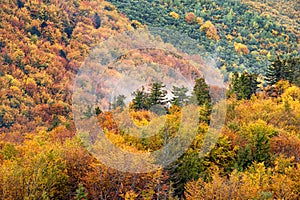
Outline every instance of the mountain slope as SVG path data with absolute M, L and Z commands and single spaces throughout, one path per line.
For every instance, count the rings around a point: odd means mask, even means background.
M 218 67 L 222 70 L 224 74 L 228 75 L 228 72 L 237 71 L 241 72 L 245 70 L 258 73 L 264 74 L 271 61 L 275 59 L 277 54 L 282 54 L 289 53 L 293 55 L 299 55 L 299 35 L 296 31 L 290 31 L 292 26 L 286 26 L 285 21 L 279 22 L 271 15 L 264 12 L 258 12 L 247 4 L 237 1 L 202 1 L 180 0 L 174 1 L 168 0 L 158 1 L 160 0 L 148 1 L 144 0 L 140 1 L 130 1 L 108 0 L 112 3 L 121 11 L 125 13 L 131 20 L 136 20 L 149 26 L 167 27 L 185 33 L 190 37 L 196 40 L 202 45 L 204 49 L 215 57 L 218 62 Z M 215 27 L 217 31 L 215 33 L 207 31 L 206 26 Z M 294 20 L 299 20 L 296 15 Z M 211 35 L 217 35 L 216 39 Z M 241 48 L 246 50 L 240 52 Z
M 71 89 L 75 75 L 82 61 L 88 54 L 91 48 L 104 39 L 123 30 L 132 29 L 129 20 L 117 12 L 114 6 L 104 1 L 45 1 L 41 2 L 31 1 L 22 2 L 21 0 L 11 1 L 6 0 L 1 2 L 0 19 L 0 98 L 0 132 L 22 130 L 22 132 L 33 131 L 40 126 L 47 129 L 51 129 L 60 123 L 64 123 L 69 124 L 71 110 L 70 106 L 71 100 Z

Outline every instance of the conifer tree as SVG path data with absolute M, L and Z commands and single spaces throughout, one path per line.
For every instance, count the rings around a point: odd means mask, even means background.
M 281 80 L 287 80 L 291 83 L 293 83 L 297 85 L 300 85 L 300 59 L 298 58 L 289 58 L 289 57 L 281 59 L 278 55 L 277 59 L 268 67 L 266 75 L 266 80 L 269 85 L 273 85 L 280 81 Z
M 196 82 L 193 91 L 193 96 L 196 101 L 196 103 L 200 106 L 205 105 L 209 107 L 211 107 L 211 101 L 209 91 L 209 87 L 206 83 L 204 78 L 199 78 L 195 80 L 197 81 Z
M 284 71 L 285 65 L 284 61 L 279 58 L 279 55 L 276 60 L 268 67 L 266 74 L 266 80 L 268 84 L 273 85 L 283 78 L 284 78 Z
M 132 107 L 135 111 L 140 110 L 146 110 L 148 109 L 147 96 L 148 96 L 145 92 L 145 90 L 143 86 L 141 90 L 138 90 L 132 93 L 132 94 L 134 97 L 134 99 L 132 101 Z
M 240 99 L 250 99 L 252 94 L 255 94 L 258 88 L 258 85 L 259 83 L 257 79 L 258 78 L 258 74 L 251 74 L 245 71 L 240 76 L 236 71 L 234 74 L 231 81 L 229 92 L 229 94 L 236 94 L 237 98 Z
M 171 99 L 171 103 L 174 105 L 182 107 L 183 106 L 187 104 L 188 102 L 188 97 L 186 93 L 188 92 L 188 89 L 185 87 L 184 86 L 180 87 L 173 86 L 172 93 L 174 97 Z
M 100 28 L 101 24 L 101 20 L 98 13 L 95 13 L 94 15 L 93 24 L 96 29 Z
M 118 107 L 122 110 L 123 110 L 125 106 L 126 106 L 124 101 L 126 98 L 126 96 L 122 95 L 118 95 L 117 98 L 116 96 L 112 105 L 113 110 L 114 109 L 117 109 Z
M 162 105 L 162 106 L 166 105 L 167 101 L 166 100 L 167 91 L 165 89 L 165 84 L 164 86 L 162 82 L 154 82 L 156 83 L 152 83 L 150 90 L 149 98 L 148 99 L 148 104 L 150 109 L 152 107 L 150 106 L 158 105 Z

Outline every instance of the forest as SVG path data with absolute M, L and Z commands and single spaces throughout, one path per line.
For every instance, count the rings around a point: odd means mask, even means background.
M 89 199 L 186 199 L 190 200 L 209 199 L 300 199 L 300 29 L 299 6 L 296 0 L 264 1 L 241 0 L 211 1 L 185 0 L 106 0 L 2 0 L 0 6 L 0 199 L 74 199 L 78 200 Z M 145 152 L 154 153 L 176 138 L 180 129 L 179 139 L 188 140 L 191 133 L 192 122 L 196 121 L 197 125 L 191 142 L 178 158 L 167 165 L 160 165 L 163 156 L 157 155 L 152 162 L 160 168 L 139 173 L 122 171 L 103 163 L 95 153 L 104 146 L 94 141 L 99 137 L 78 129 L 78 125 L 85 127 L 95 118 L 105 137 L 113 144 L 124 151 L 137 154 Z M 176 38 L 175 32 L 185 35 L 197 43 L 197 48 L 191 48 L 186 52 L 179 52 L 185 44 L 178 42 L 164 44 L 156 49 L 136 49 L 115 60 L 114 66 L 108 66 L 107 77 L 97 82 L 99 88 L 90 88 L 89 82 L 98 74 L 83 75 L 81 69 L 85 63 L 92 63 L 90 69 L 106 67 L 108 58 L 101 63 L 93 63 L 94 52 L 104 55 L 117 55 L 123 52 L 112 48 L 119 41 L 108 40 L 125 32 L 144 30 L 150 27 L 157 27 L 168 30 L 171 38 Z M 123 87 L 119 71 L 131 73 L 131 77 L 146 76 L 155 73 L 166 73 L 178 71 L 192 84 L 190 88 L 184 85 L 168 87 L 177 77 L 163 77 L 126 94 L 121 93 L 113 96 L 111 102 L 107 101 L 91 106 L 84 102 L 74 106 L 74 100 L 90 98 L 89 94 L 80 96 L 75 92 L 94 91 L 100 99 L 113 92 L 106 88 Z M 226 109 L 224 122 L 210 150 L 199 156 L 206 141 L 206 135 L 213 121 L 218 94 L 223 92 Z M 208 68 L 207 58 L 214 59 L 216 68 L 224 80 L 224 86 L 209 84 L 207 73 L 213 77 L 215 72 L 198 73 L 186 59 L 188 54 L 200 64 L 202 70 Z M 98 44 L 107 40 L 113 51 L 99 51 Z M 183 114 L 186 110 L 191 113 L 183 129 L 181 123 Z M 127 41 L 126 45 L 131 47 L 144 44 L 140 41 Z M 107 149 L 107 156 L 114 161 L 119 158 Z M 78 111 L 83 114 L 79 125 L 76 116 Z M 138 166 L 137 161 L 123 164 L 129 166 Z M 148 132 L 141 132 L 140 127 L 146 126 Z M 151 71 L 144 66 L 152 66 Z M 143 134 L 142 139 L 135 135 Z

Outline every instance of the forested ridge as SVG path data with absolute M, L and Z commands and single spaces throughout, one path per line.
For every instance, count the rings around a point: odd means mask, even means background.
M 0 6 L 0 199 L 183 199 L 300 199 L 300 81 L 299 36 L 299 7 L 296 1 L 258 1 L 203 1 L 181 0 L 126 1 L 80 0 L 61 1 L 57 0 L 2 0 Z M 225 124 L 221 131 L 221 135 L 213 149 L 202 157 L 199 155 L 211 118 L 213 103 L 209 90 L 218 90 L 217 86 L 209 86 L 202 77 L 195 77 L 192 93 L 188 94 L 188 89 L 183 87 L 172 87 L 173 98 L 169 99 L 163 82 L 155 82 L 148 86 L 132 93 L 133 98 L 127 107 L 124 102 L 126 96 L 118 95 L 107 112 L 97 107 L 94 112 L 91 107 L 86 107 L 86 118 L 95 113 L 101 128 L 112 143 L 128 152 L 152 152 L 160 148 L 175 135 L 180 125 L 181 110 L 191 103 L 199 106 L 199 123 L 196 136 L 184 155 L 168 166 L 154 172 L 142 173 L 126 173 L 107 167 L 88 151 L 86 144 L 76 131 L 72 111 L 72 92 L 75 76 L 84 60 L 97 44 L 112 36 L 127 30 L 134 30 L 148 26 L 164 28 L 181 32 L 197 41 L 203 50 L 203 57 L 212 55 L 221 71 L 228 86 L 226 94 L 227 110 Z M 122 61 L 131 65 L 142 63 L 160 63 L 174 68 L 179 66 L 187 74 L 192 70 L 187 62 L 179 57 L 175 59 L 160 50 L 152 51 L 153 55 L 147 55 L 142 50 L 134 52 Z M 140 129 L 127 129 L 117 126 L 116 119 L 127 121 L 126 112 L 137 126 L 153 125 L 165 117 L 166 125 L 155 135 L 146 139 L 136 138 L 129 134 Z M 161 110 L 151 109 L 155 105 L 160 105 Z
M 288 23 L 284 16 L 289 16 L 293 13 L 297 13 L 296 1 L 289 1 L 284 4 L 276 3 L 277 7 L 272 10 L 263 10 L 262 5 L 267 6 L 271 5 L 249 1 L 234 1 L 230 0 L 222 1 L 164 0 L 142 1 L 128 1 L 108 0 L 112 3 L 119 9 L 119 11 L 126 14 L 128 18 L 149 26 L 160 27 L 166 27 L 186 34 L 193 39 L 198 40 L 200 45 L 209 53 L 214 55 L 218 65 L 225 75 L 229 72 L 237 71 L 242 72 L 246 70 L 263 74 L 271 62 L 275 60 L 277 54 L 284 54 L 288 53 L 294 56 L 299 56 L 299 17 L 293 14 L 293 24 Z M 281 8 L 277 5 L 284 5 L 294 12 Z M 294 2 L 296 6 L 290 5 L 290 2 Z M 271 12 L 276 10 L 275 14 Z M 254 8 L 250 7 L 254 4 Z M 283 9 L 283 13 L 279 12 Z

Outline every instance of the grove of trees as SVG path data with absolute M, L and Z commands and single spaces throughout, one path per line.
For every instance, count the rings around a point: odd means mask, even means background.
M 235 1 L 154 0 L 125 1 L 79 0 L 62 1 L 49 0 L 2 0 L 0 7 L 0 199 L 132 199 L 300 199 L 300 106 L 299 29 L 294 25 L 299 23 L 296 1 L 289 1 L 293 6 L 287 7 L 275 1 L 261 1 L 257 4 L 251 0 Z M 223 73 L 228 87 L 226 120 L 216 144 L 209 153 L 199 156 L 210 124 L 214 105 L 211 91 L 214 86 L 206 84 L 205 78 L 195 78 L 192 92 L 182 86 L 172 88 L 170 96 L 163 82 L 155 82 L 132 93 L 133 99 L 129 105 L 125 104 L 126 96 L 120 95 L 114 98 L 105 112 L 99 105 L 85 107 L 84 117 L 89 118 L 95 114 L 105 135 L 112 143 L 126 151 L 137 153 L 156 151 L 175 137 L 180 128 L 183 108 L 192 104 L 198 105 L 199 117 L 196 135 L 184 154 L 172 164 L 150 173 L 125 173 L 105 166 L 89 151 L 82 135 L 87 133 L 76 131 L 72 107 L 72 95 L 74 79 L 84 59 L 99 42 L 123 31 L 137 29 L 146 26 L 166 27 L 183 32 L 197 41 L 204 50 L 203 57 L 215 54 L 217 65 Z M 149 55 L 143 50 L 133 52 L 130 58 L 121 60 L 130 67 L 144 61 L 148 64 L 156 63 L 181 68 L 184 74 L 190 74 L 192 67 L 184 59 L 172 57 L 158 48 Z M 129 134 L 141 130 L 137 128 L 126 129 L 119 125 L 117 120 L 132 120 L 137 127 L 150 125 L 150 130 L 160 122 L 164 122 L 163 126 L 150 137 L 137 138 Z M 183 130 L 182 134 L 188 135 L 190 130 Z M 279 23 L 275 17 L 283 18 Z M 150 73 L 145 70 L 136 73 Z M 284 8 L 279 14 L 278 8 Z M 267 9 L 263 12 L 260 6 Z

